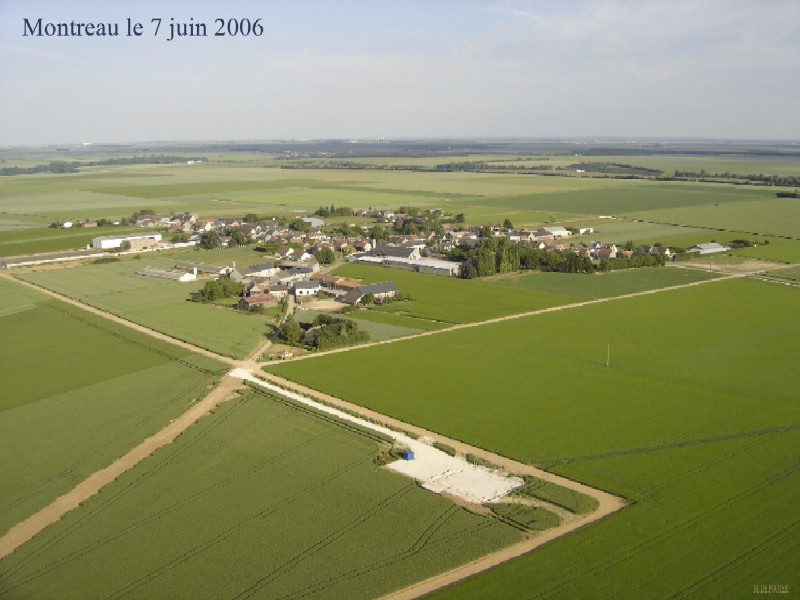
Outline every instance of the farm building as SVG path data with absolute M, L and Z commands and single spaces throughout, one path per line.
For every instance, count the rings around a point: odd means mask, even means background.
M 361 264 L 369 264 L 386 266 L 392 268 L 397 268 L 426 273 L 430 273 L 443 276 L 459 276 L 460 272 L 461 264 L 453 261 L 423 258 L 415 259 L 398 257 L 388 258 L 390 257 L 373 256 L 369 254 L 363 254 L 359 255 L 354 255 L 348 260 Z
M 730 248 L 721 244 L 714 242 L 709 243 L 703 243 L 687 249 L 686 252 L 689 253 L 709 254 L 716 253 L 725 252 L 730 250 Z
M 231 278 L 235 281 L 240 282 L 245 279 L 252 279 L 258 277 L 272 277 L 277 271 L 274 264 L 268 262 L 257 265 L 252 265 L 248 267 L 240 267 L 232 271 Z
M 393 282 L 384 282 L 372 284 L 362 285 L 338 298 L 337 301 L 350 304 L 357 304 L 361 302 L 365 295 L 372 294 L 376 300 L 381 300 L 395 297 L 399 290 Z
M 113 249 L 127 247 L 131 249 L 137 249 L 152 248 L 158 245 L 162 239 L 161 234 L 157 232 L 150 232 L 152 233 L 103 236 L 93 238 L 92 243 L 92 247 L 98 249 Z
M 392 258 L 417 259 L 417 260 L 421 257 L 418 249 L 414 247 L 396 246 L 385 246 L 379 246 L 368 252 L 368 256 Z
M 259 307 L 266 307 L 275 305 L 277 302 L 277 298 L 271 293 L 270 293 L 240 298 L 237 307 L 241 310 L 251 311 L 255 310 Z
M 292 288 L 295 297 L 300 297 L 312 295 L 316 295 L 320 290 L 320 286 L 319 282 L 313 281 L 297 281 Z
M 181 282 L 196 281 L 197 279 L 196 271 L 190 272 L 172 269 L 166 269 L 155 267 L 146 266 L 136 271 L 136 275 L 168 279 Z
M 103 253 L 96 250 L 78 250 L 76 251 L 70 251 L 22 255 L 11 257 L 0 258 L 0 268 L 9 268 L 19 266 L 35 265 L 56 262 L 75 260 L 86 258 L 103 256 Z
M 198 273 L 217 275 L 225 274 L 230 270 L 227 266 L 211 264 L 195 261 L 181 261 L 177 263 L 174 268 L 189 271 L 196 269 Z

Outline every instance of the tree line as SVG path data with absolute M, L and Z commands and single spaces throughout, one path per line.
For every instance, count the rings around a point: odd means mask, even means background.
M 149 156 L 116 158 L 83 162 L 77 161 L 55 161 L 30 167 L 6 167 L 0 168 L 0 176 L 9 176 L 45 173 L 56 174 L 74 173 L 78 172 L 80 167 L 124 165 L 149 164 L 172 164 L 190 161 L 201 161 L 208 160 L 204 157 L 184 157 L 159 155 L 161 156 Z

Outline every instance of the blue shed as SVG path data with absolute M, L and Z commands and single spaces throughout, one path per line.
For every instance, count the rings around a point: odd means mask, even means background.
M 402 459 L 408 461 L 414 460 L 414 452 L 411 450 L 405 450 L 400 453 Z

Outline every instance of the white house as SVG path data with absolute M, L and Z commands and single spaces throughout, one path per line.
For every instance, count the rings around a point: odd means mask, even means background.
M 297 298 L 305 296 L 316 295 L 320 290 L 320 285 L 318 281 L 298 281 L 294 283 L 293 290 L 295 297 Z

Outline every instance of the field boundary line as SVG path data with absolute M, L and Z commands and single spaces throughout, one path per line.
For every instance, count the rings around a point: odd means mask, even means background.
M 431 437 L 452 447 L 464 454 L 471 453 L 496 465 L 504 471 L 520 475 L 530 475 L 592 497 L 598 502 L 597 508 L 592 512 L 563 523 L 559 526 L 440 574 L 383 596 L 383 600 L 408 600 L 419 597 L 525 554 L 547 543 L 620 510 L 629 505 L 624 499 L 604 491 L 492 452 L 400 420 L 266 372 L 265 379 L 275 384 L 311 398 L 346 410 L 369 420 L 376 421 L 386 426 L 413 433 L 422 437 Z
M 395 343 L 417 338 L 440 334 L 528 317 L 602 303 L 670 291 L 737 278 L 747 277 L 746 273 L 736 273 L 705 280 L 692 282 L 604 298 L 599 298 L 544 308 L 492 318 L 486 320 L 467 323 L 460 323 L 441 329 L 426 331 L 421 333 L 384 340 L 301 355 L 281 362 L 281 364 L 310 359 L 317 357 L 359 349 Z M 263 365 L 268 367 L 268 362 Z

